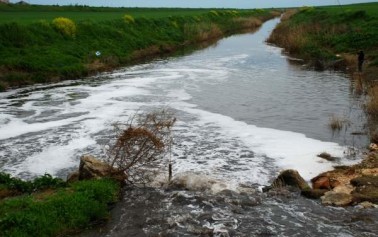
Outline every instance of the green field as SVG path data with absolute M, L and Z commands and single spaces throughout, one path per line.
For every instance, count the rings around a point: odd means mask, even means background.
M 211 9 L 206 9 L 162 8 L 121 8 L 99 7 L 73 6 L 64 6 L 60 7 L 54 6 L 47 6 L 29 5 L 25 6 L 21 5 L 4 5 L 0 5 L 0 23 L 15 22 L 25 24 L 35 23 L 41 20 L 45 20 L 50 21 L 57 17 L 68 17 L 76 22 L 85 21 L 106 21 L 118 19 L 127 14 L 131 15 L 135 18 L 162 18 L 172 16 L 197 16 L 208 13 Z M 236 10 L 240 12 L 249 12 L 246 10 Z M 224 9 L 224 11 L 233 10 L 231 9 Z
M 378 4 L 373 2 L 369 3 L 356 4 L 346 5 L 341 5 L 343 6 L 338 5 L 334 6 L 321 7 L 319 8 L 333 14 L 336 14 L 344 12 L 346 13 L 351 11 L 362 10 L 366 11 L 367 14 L 371 16 L 378 16 Z
M 121 18 L 124 14 L 129 14 L 136 18 L 142 17 L 147 18 L 160 18 L 170 16 L 190 16 L 199 15 L 207 12 L 210 10 L 200 10 L 182 9 L 178 10 L 170 9 L 134 9 L 122 9 L 122 11 L 107 11 L 103 12 L 87 11 L 75 11 L 71 10 L 63 11 L 20 11 L 10 12 L 0 11 L 0 24 L 8 22 L 15 22 L 24 24 L 28 24 L 37 22 L 41 20 L 45 20 L 50 21 L 57 17 L 66 17 L 71 19 L 77 22 L 90 20 L 93 21 L 106 21 L 113 20 Z
M 101 71 L 109 70 L 126 64 L 135 63 L 145 59 L 175 52 L 179 49 L 190 47 L 201 42 L 213 40 L 248 29 L 255 29 L 264 21 L 280 14 L 281 13 L 258 9 L 254 10 L 241 10 L 181 9 L 104 8 L 75 6 L 69 7 L 33 6 L 0 5 L 0 92 L 10 87 L 15 87 L 38 83 L 54 82 L 66 79 L 77 79 Z M 54 23 L 55 17 L 64 17 L 72 23 Z M 101 51 L 101 56 L 95 56 L 97 51 Z

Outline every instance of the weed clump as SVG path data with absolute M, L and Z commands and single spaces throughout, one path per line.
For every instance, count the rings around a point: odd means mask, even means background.
M 74 37 L 75 37 L 76 33 L 76 24 L 71 19 L 62 17 L 58 17 L 53 20 L 52 23 L 55 29 L 65 36 Z
M 328 123 L 329 128 L 333 131 L 334 131 L 338 130 L 337 131 L 341 130 L 344 126 L 344 125 L 348 123 L 349 122 L 344 119 L 340 118 L 334 115 L 332 116 L 331 117 L 329 121 L 329 125 Z
M 214 17 L 218 17 L 219 15 L 219 13 L 215 10 L 211 10 L 209 13 L 210 15 Z
M 131 24 L 135 23 L 135 20 L 133 16 L 127 14 L 122 17 L 125 23 L 130 24 Z

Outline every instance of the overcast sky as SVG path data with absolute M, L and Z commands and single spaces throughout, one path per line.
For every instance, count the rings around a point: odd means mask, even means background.
M 76 4 L 94 6 L 137 7 L 181 7 L 204 8 L 259 8 L 282 7 L 312 6 L 327 5 L 337 5 L 339 1 L 342 4 L 346 4 L 367 2 L 371 2 L 375 0 L 300 0 L 232 0 L 24 0 L 27 2 L 34 4 L 42 4 L 51 5 L 55 4 L 62 5 Z M 20 0 L 11 0 L 11 2 L 17 2 Z

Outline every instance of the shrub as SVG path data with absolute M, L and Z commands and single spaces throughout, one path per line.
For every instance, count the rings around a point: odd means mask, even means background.
M 115 124 L 116 135 L 116 139 L 110 143 L 108 154 L 109 164 L 113 167 L 126 174 L 130 182 L 146 183 L 153 173 L 158 169 L 160 169 L 166 154 L 170 151 L 172 143 L 171 129 L 176 120 L 173 116 L 173 114 L 165 110 L 148 113 L 144 113 L 135 115 L 126 124 Z
M 208 13 L 212 16 L 218 17 L 219 15 L 219 14 L 216 10 L 212 10 Z
M 135 23 L 135 20 L 133 16 L 127 14 L 123 16 L 123 18 L 124 22 L 128 24 Z
M 62 17 L 58 17 L 60 18 L 55 18 L 52 22 L 53 25 L 55 29 L 59 31 L 62 34 L 66 36 L 73 37 L 76 35 L 76 24 L 71 19 Z

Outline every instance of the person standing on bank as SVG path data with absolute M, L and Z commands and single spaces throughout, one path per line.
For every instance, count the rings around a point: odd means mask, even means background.
M 364 53 L 361 49 L 358 54 L 358 71 L 361 72 L 362 72 L 362 67 L 364 60 Z

